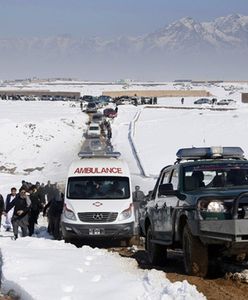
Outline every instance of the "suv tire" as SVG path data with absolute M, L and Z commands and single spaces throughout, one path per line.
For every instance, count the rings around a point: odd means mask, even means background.
M 206 246 L 202 243 L 198 237 L 193 236 L 188 225 L 189 224 L 186 224 L 183 231 L 183 244 L 184 264 L 185 270 L 187 274 L 195 276 L 204 277 L 207 275 L 208 269 L 208 251 L 207 246 Z
M 153 265 L 161 266 L 165 265 L 167 257 L 167 247 L 165 246 L 153 243 L 150 241 L 153 239 L 153 235 L 151 226 L 149 226 L 147 231 L 146 238 L 146 248 L 148 255 L 149 262 Z

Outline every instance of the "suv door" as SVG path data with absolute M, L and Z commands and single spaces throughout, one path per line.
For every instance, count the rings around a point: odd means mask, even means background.
M 154 228 L 156 238 L 169 242 L 167 243 L 172 242 L 173 236 L 173 213 L 174 209 L 178 204 L 179 200 L 176 195 L 171 195 L 165 196 L 159 194 L 159 186 L 156 193 L 155 206 L 155 211 L 154 215 L 156 215 L 156 223 L 154 223 Z M 178 190 L 179 178 L 179 168 L 176 166 L 167 173 L 166 170 L 159 185 L 162 184 L 171 183 L 173 187 L 173 190 Z
M 159 187 L 161 184 L 165 184 L 170 182 L 170 180 L 172 169 L 170 168 L 171 169 L 164 170 L 164 171 L 161 175 L 161 177 L 158 185 L 154 195 L 155 199 L 154 200 L 153 214 L 152 218 L 153 222 L 153 227 L 154 236 L 156 239 L 167 240 L 168 238 L 168 234 L 166 233 L 167 223 L 168 220 L 163 217 L 164 213 L 163 211 L 168 208 L 167 207 L 166 202 L 167 197 L 162 195 L 159 195 Z

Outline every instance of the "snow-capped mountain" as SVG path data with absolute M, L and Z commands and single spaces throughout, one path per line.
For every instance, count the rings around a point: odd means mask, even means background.
M 248 16 L 242 16 L 236 14 L 218 18 L 211 22 L 200 23 L 189 17 L 181 19 L 145 37 L 145 40 L 154 47 L 156 47 L 173 50 L 180 49 L 182 50 L 209 47 L 213 49 L 226 48 L 237 48 L 241 47 L 247 49 L 248 43 Z
M 208 46 L 212 48 L 229 47 L 238 47 L 247 48 L 248 44 L 248 16 L 236 14 L 218 18 L 211 22 L 200 23 L 189 17 L 183 18 L 166 26 L 159 30 L 142 37 L 119 37 L 114 39 L 106 40 L 98 37 L 77 39 L 69 36 L 65 36 L 42 38 L 31 38 L 27 39 L 23 38 L 15 39 L 0 39 L 0 51 L 26 51 L 38 51 L 45 50 L 63 53 L 67 51 L 72 53 L 84 51 L 85 52 L 89 51 L 92 52 L 115 51 L 123 49 L 136 52 L 144 50 L 147 51 L 147 47 L 152 50 L 160 49 L 169 50 L 174 50 L 179 49 L 184 50 L 189 48 L 204 47 Z
M 199 22 L 189 17 L 183 18 L 147 35 L 136 37 L 129 37 L 125 36 L 109 39 L 104 39 L 100 37 L 84 38 L 77 38 L 70 36 L 64 36 L 41 38 L 36 38 L 0 39 L 0 62 L 2 66 L 0 76 L 4 78 L 3 67 L 18 70 L 21 76 L 20 69 L 27 68 L 31 71 L 35 70 L 35 75 L 47 74 L 48 69 L 56 70 L 57 74 L 83 76 L 82 68 L 90 67 L 92 74 L 85 72 L 86 75 L 93 76 L 99 67 L 107 69 L 114 76 L 123 77 L 138 76 L 148 71 L 157 74 L 159 69 L 170 64 L 169 69 L 176 70 L 175 62 L 180 61 L 180 67 L 187 61 L 183 69 L 193 65 L 197 56 L 197 61 L 215 61 L 213 68 L 218 66 L 218 70 L 220 69 L 233 73 L 233 67 L 227 70 L 226 64 L 232 62 L 237 71 L 237 75 L 241 74 L 240 66 L 244 68 L 244 62 L 234 64 L 234 58 L 237 57 L 239 61 L 248 55 L 248 16 L 234 14 L 218 18 L 210 22 Z M 208 70 L 209 62 L 201 68 Z M 117 73 L 117 69 L 123 73 Z

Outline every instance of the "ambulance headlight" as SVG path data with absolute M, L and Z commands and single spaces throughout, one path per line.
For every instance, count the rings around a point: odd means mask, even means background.
M 118 220 L 120 221 L 125 220 L 131 217 L 132 213 L 132 206 L 130 205 L 128 209 L 123 210 L 120 214 Z
M 64 214 L 65 218 L 72 220 L 76 220 L 76 216 L 75 216 L 74 212 L 65 205 L 64 208 Z

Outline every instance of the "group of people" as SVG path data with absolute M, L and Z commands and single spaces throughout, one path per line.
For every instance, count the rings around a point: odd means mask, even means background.
M 60 217 L 63 209 L 64 201 L 63 195 L 59 190 L 56 183 L 52 185 L 49 180 L 46 185 L 42 184 L 42 185 L 38 182 L 35 184 L 30 183 L 23 180 L 20 188 L 17 193 L 17 188 L 12 187 L 10 192 L 7 196 L 5 202 L 2 195 L 0 195 L 0 226 L 2 223 L 2 215 L 5 215 L 5 222 L 4 226 L 6 231 L 11 231 L 13 228 L 13 239 L 18 239 L 19 226 L 21 228 L 22 236 L 31 236 L 34 234 L 35 224 L 38 224 L 38 219 L 41 212 L 43 216 L 47 215 L 48 219 L 48 232 L 56 239 L 60 239 L 60 228 L 59 230 Z

